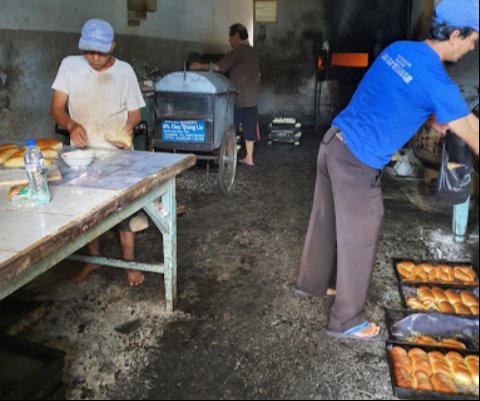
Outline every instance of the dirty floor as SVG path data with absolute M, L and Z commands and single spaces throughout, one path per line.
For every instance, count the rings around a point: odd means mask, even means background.
M 63 377 L 67 399 L 394 399 L 385 353 L 385 342 L 360 343 L 326 337 L 325 332 L 330 302 L 318 299 L 298 299 L 292 292 L 311 208 L 319 138 L 311 133 L 304 137 L 301 148 L 278 144 L 258 146 L 256 170 L 240 166 L 235 191 L 229 198 L 216 191 L 214 171 L 208 178 L 202 165 L 187 172 L 178 180 L 178 202 L 188 210 L 178 221 L 178 303 L 174 317 L 164 314 L 162 277 L 148 274 L 145 285 L 138 289 L 127 288 L 123 271 L 105 269 L 78 286 L 70 278 L 81 265 L 66 261 L 14 295 L 46 302 L 46 316 L 19 334 L 30 340 L 64 350 L 67 354 Z M 387 174 L 384 179 L 386 216 L 376 268 L 366 308 L 367 317 L 384 327 L 384 307 L 400 308 L 400 300 L 391 264 L 393 256 L 425 259 L 478 260 L 478 203 L 473 207 L 469 242 L 465 245 L 454 245 L 451 240 L 451 210 L 433 202 L 430 188 L 417 180 L 398 179 Z M 146 262 L 162 258 L 161 238 L 154 228 L 138 234 L 137 258 Z M 115 256 L 118 249 L 116 233 L 109 233 L 101 240 L 105 253 Z

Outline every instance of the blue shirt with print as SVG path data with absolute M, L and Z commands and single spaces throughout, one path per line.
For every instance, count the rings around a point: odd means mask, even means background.
M 333 122 L 333 126 L 340 129 L 349 149 L 360 161 L 373 168 L 382 169 L 399 149 L 407 143 L 433 113 L 439 123 L 449 123 L 471 114 L 469 108 L 458 87 L 447 74 L 439 56 L 427 43 L 402 41 L 395 43 L 384 50 L 364 77 L 349 105 Z

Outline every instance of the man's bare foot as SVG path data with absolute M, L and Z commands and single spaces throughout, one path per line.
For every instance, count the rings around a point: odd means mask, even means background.
M 128 270 L 126 271 L 127 275 L 127 281 L 130 287 L 131 286 L 139 286 L 144 282 L 145 278 L 142 272 L 135 270 Z
M 328 288 L 326 293 L 328 297 L 329 296 L 336 296 L 336 292 L 337 293 L 335 289 L 329 288 Z
M 79 273 L 74 276 L 74 280 L 76 283 L 80 283 L 86 280 L 90 275 L 92 273 L 97 270 L 101 268 L 101 266 L 100 265 L 92 264 L 88 264 L 84 266 L 84 267 Z

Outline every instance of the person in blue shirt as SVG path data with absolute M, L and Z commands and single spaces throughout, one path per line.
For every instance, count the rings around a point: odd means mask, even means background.
M 327 328 L 327 335 L 367 340 L 379 338 L 381 330 L 377 324 L 365 320 L 364 309 L 375 262 L 384 210 L 381 188 L 382 170 L 396 152 L 407 143 L 427 120 L 444 133 L 449 128 L 468 145 L 477 156 L 479 152 L 479 121 L 471 112 L 459 89 L 446 72 L 443 62 L 455 62 L 474 49 L 479 36 L 479 0 L 443 0 L 437 7 L 429 38 L 424 42 L 402 41 L 392 44 L 382 52 L 364 77 L 349 105 L 333 122 L 332 127 L 326 134 L 320 146 L 314 204 L 301 262 L 299 276 L 295 293 L 308 296 L 326 296 L 330 280 L 336 269 L 336 295 Z

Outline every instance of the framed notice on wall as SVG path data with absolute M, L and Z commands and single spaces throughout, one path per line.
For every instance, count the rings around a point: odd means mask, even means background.
M 277 23 L 278 19 L 278 0 L 254 0 L 254 11 L 255 23 Z

